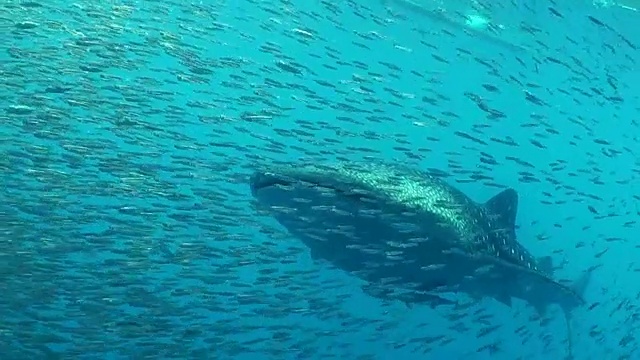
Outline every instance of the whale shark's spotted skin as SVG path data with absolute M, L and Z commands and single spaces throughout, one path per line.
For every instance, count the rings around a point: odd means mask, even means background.
M 557 303 L 567 312 L 583 303 L 581 294 L 588 279 L 587 275 L 572 288 L 554 281 L 549 258 L 537 259 L 517 241 L 515 231 L 517 195 L 513 189 L 505 190 L 484 204 L 478 204 L 463 193 L 437 177 L 400 165 L 380 163 L 342 163 L 326 165 L 312 164 L 278 165 L 255 173 L 251 179 L 252 192 L 259 201 L 275 208 L 288 208 L 273 215 L 293 234 L 301 238 L 310 247 L 312 254 L 328 260 L 341 269 L 355 274 L 372 283 L 388 283 L 388 277 L 395 279 L 392 283 L 402 285 L 425 282 L 418 290 L 429 291 L 439 289 L 449 291 L 458 289 L 475 297 L 492 297 L 510 306 L 512 297 L 523 299 L 542 312 L 549 304 Z M 411 242 L 416 238 L 432 239 L 414 247 L 388 246 L 391 242 Z M 335 213 L 344 213 L 344 217 L 338 217 L 329 210 L 323 214 L 315 209 L 331 209 L 334 203 L 343 207 Z M 424 269 L 443 269 L 435 275 L 415 275 Z M 373 214 L 372 219 L 363 219 L 362 213 Z M 352 249 L 364 249 L 360 254 Z M 449 253 L 463 256 L 456 258 Z
M 347 164 L 337 164 L 330 167 L 308 164 L 291 169 L 286 169 L 286 173 L 292 177 L 306 178 L 311 182 L 320 181 L 326 185 L 353 191 L 349 184 L 356 185 L 360 191 L 370 192 L 376 196 L 386 196 L 389 201 L 403 204 L 417 212 L 427 212 L 438 215 L 442 224 L 447 224 L 454 229 L 458 236 L 459 245 L 470 253 L 494 256 L 535 271 L 539 270 L 536 260 L 516 239 L 513 229 L 507 228 L 512 224 L 503 224 L 498 214 L 491 214 L 460 191 L 450 186 L 437 177 L 402 166 L 376 163 L 351 163 Z M 516 202 L 511 204 L 514 220 L 517 203 L 517 196 L 513 190 L 506 193 L 514 198 L 507 198 Z

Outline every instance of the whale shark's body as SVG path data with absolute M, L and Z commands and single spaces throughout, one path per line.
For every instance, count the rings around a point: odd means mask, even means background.
M 589 277 L 588 272 L 571 287 L 554 280 L 550 257 L 535 258 L 516 240 L 515 227 L 518 194 L 509 188 L 483 204 L 479 204 L 437 177 L 401 166 L 381 163 L 344 163 L 324 166 L 315 164 L 309 165 L 274 166 L 253 174 L 250 181 L 252 193 L 285 228 L 308 246 L 314 259 L 326 260 L 338 268 L 356 275 L 369 283 L 367 293 L 383 298 L 394 298 L 410 303 L 425 303 L 435 306 L 448 303 L 444 293 L 465 293 L 474 298 L 489 297 L 511 306 L 511 298 L 522 299 L 542 313 L 551 304 L 559 304 L 566 314 L 583 303 L 582 294 Z

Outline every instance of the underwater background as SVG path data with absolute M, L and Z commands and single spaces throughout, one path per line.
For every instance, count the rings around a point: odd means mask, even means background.
M 486 1 L 374 0 L 320 1 L 256 0 L 114 1 L 4 0 L 0 12 L 0 359 L 563 359 L 567 340 L 565 320 L 557 308 L 539 320 L 532 309 L 517 301 L 509 308 L 488 298 L 464 308 L 432 308 L 382 301 L 364 294 L 360 279 L 310 259 L 307 248 L 271 219 L 256 212 L 247 181 L 255 166 L 272 162 L 390 161 L 433 172 L 481 203 L 508 186 L 519 192 L 518 239 L 536 256 L 552 255 L 560 278 L 574 279 L 586 268 L 595 268 L 584 306 L 573 315 L 574 359 L 638 359 L 639 307 L 637 218 L 639 214 L 638 117 L 640 88 L 638 15 L 632 4 L 579 1 L 514 0 Z

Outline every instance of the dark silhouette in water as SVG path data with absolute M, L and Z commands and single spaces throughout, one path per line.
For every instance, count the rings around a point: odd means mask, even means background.
M 278 166 L 254 173 L 250 181 L 252 193 L 288 231 L 309 246 L 313 259 L 323 260 L 368 282 L 367 294 L 383 298 L 438 306 L 453 303 L 443 297 L 443 293 L 465 293 L 476 299 L 488 297 L 510 306 L 512 297 L 524 300 L 542 314 L 550 304 L 558 304 L 566 314 L 568 325 L 571 311 L 584 304 L 582 295 L 590 277 L 589 270 L 570 287 L 553 279 L 553 269 L 550 257 L 535 258 L 516 240 L 515 225 L 517 209 L 517 192 L 512 189 L 504 190 L 484 204 L 478 204 L 461 192 L 438 178 L 422 172 L 400 166 L 377 163 L 339 163 L 327 166 L 307 165 Z

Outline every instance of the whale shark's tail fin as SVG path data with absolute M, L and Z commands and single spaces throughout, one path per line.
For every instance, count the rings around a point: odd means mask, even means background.
M 543 257 L 539 257 L 535 260 L 537 260 L 538 267 L 540 271 L 547 275 L 552 276 L 554 273 L 555 268 L 554 267 L 553 261 L 551 256 L 541 256 Z
M 593 268 L 591 268 L 583 272 L 581 276 L 576 280 L 572 283 L 566 286 L 571 293 L 570 296 L 566 296 L 560 299 L 559 303 L 561 307 L 565 313 L 569 314 L 576 308 L 585 304 L 584 294 L 590 282 L 592 276 Z
M 575 293 L 581 297 L 584 302 L 584 294 L 590 282 L 592 275 L 593 270 L 591 269 L 587 269 L 581 276 L 578 280 L 573 283 L 571 287 Z

